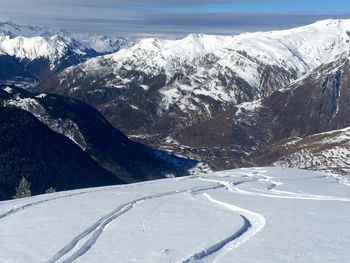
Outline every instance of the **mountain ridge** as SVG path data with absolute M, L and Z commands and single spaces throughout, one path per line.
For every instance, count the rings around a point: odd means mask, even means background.
M 22 177 L 26 178 L 31 184 L 31 190 L 33 195 L 42 194 L 48 189 L 52 187 L 59 191 L 96 186 L 100 186 L 125 183 L 112 174 L 98 165 L 92 158 L 64 136 L 53 131 L 46 126 L 28 112 L 18 108 L 0 107 L 0 118 L 1 122 L 0 129 L 0 183 L 0 200 L 11 199 L 15 193 L 15 187 L 17 187 Z
M 5 107 L 18 108 L 31 113 L 50 129 L 67 137 L 92 158 L 102 167 L 124 182 L 134 182 L 167 177 L 172 176 L 180 176 L 187 175 L 197 162 L 187 159 L 174 156 L 161 151 L 158 151 L 146 146 L 128 139 L 125 135 L 108 123 L 100 113 L 90 106 L 80 101 L 55 95 L 42 93 L 38 94 L 33 93 L 14 86 L 4 85 L 0 85 L 0 106 Z

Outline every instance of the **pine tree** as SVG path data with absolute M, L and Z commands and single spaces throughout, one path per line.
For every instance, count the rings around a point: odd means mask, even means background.
M 55 193 L 56 191 L 56 189 L 52 187 L 48 188 L 45 192 L 46 194 Z
M 14 196 L 15 200 L 17 198 L 22 198 L 31 196 L 30 184 L 23 176 L 22 179 L 21 179 L 18 187 L 16 187 L 16 195 Z

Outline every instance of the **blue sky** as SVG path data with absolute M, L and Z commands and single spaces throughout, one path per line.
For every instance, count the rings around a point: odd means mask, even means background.
M 337 12 L 341 13 L 345 10 L 350 10 L 350 1 L 346 0 L 323 1 L 321 0 L 278 0 L 252 1 L 246 0 L 248 1 L 224 1 L 217 3 L 219 1 L 212 1 L 212 3 L 207 3 L 199 5 L 198 4 L 178 6 L 162 6 L 150 8 L 152 10 L 157 11 L 177 13 L 211 13 L 215 12 L 218 13 L 223 12 L 258 13 L 293 13 L 291 12 L 300 13 L 327 13 L 331 12 L 335 13 Z
M 280 29 L 289 28 L 306 24 L 319 20 L 330 18 L 350 18 L 350 0 L 344 0 L 241 0 L 218 0 L 214 1 L 204 0 L 91 0 L 0 0 L 0 20 L 12 20 L 18 23 L 27 24 L 62 27 L 68 30 L 77 31 L 87 31 L 119 35 L 133 36 L 137 37 L 150 36 L 180 37 L 190 33 L 229 34 L 235 34 L 241 32 Z

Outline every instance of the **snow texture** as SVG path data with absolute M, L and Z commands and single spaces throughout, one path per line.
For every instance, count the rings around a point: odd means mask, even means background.
M 343 230 L 350 228 L 350 186 L 339 183 L 333 176 L 320 173 L 287 168 L 245 168 L 187 177 L 166 179 L 122 186 L 117 186 L 61 192 L 0 203 L 0 262 L 116 262 L 175 262 L 348 262 L 348 249 L 350 242 L 348 232 Z

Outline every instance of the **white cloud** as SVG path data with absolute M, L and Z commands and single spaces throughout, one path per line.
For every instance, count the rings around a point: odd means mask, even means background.
M 182 7 L 207 3 L 223 3 L 248 2 L 241 0 L 231 1 L 219 0 L 215 1 L 203 0 L 177 0 L 173 1 L 155 0 L 60 0 L 0 0 L 0 19 L 4 20 L 11 19 L 18 23 L 25 24 L 62 27 L 68 30 L 79 31 L 90 31 L 132 36 L 153 35 L 182 36 L 189 33 L 232 34 L 245 31 L 268 30 L 286 28 L 307 24 L 317 20 L 328 18 L 344 18 L 350 16 L 335 14 L 252 14 L 226 13 L 212 13 L 179 12 L 164 13 L 147 7 Z M 247 0 L 253 2 L 260 2 L 256 0 Z

